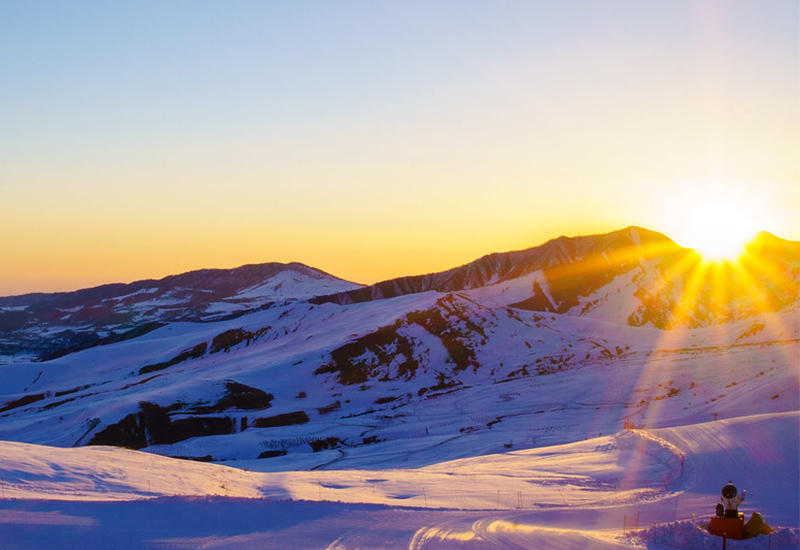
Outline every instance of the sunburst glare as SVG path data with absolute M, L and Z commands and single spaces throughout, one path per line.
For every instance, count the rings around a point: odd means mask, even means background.
M 709 205 L 698 205 L 690 216 L 691 236 L 692 242 L 687 244 L 698 251 L 706 260 L 729 260 L 737 258 L 744 250 L 745 245 L 756 235 L 757 229 L 749 219 L 747 213 L 730 204 L 713 204 Z
M 725 184 L 716 182 L 703 185 L 685 185 L 677 187 L 673 196 L 674 204 L 669 204 L 668 209 L 680 223 L 680 230 L 676 232 L 676 239 L 684 246 L 695 249 L 706 261 L 734 261 L 744 252 L 746 244 L 754 238 L 768 217 L 764 213 L 768 211 L 764 204 L 764 197 L 749 186 L 742 184 Z

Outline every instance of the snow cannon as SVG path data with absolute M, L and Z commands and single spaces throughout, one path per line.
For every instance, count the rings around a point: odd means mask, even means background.
M 721 536 L 737 540 L 744 538 L 744 515 L 738 512 L 738 506 L 744 498 L 746 491 L 745 489 L 740 496 L 737 489 L 730 480 L 722 489 L 720 501 L 717 505 L 717 512 L 716 516 L 711 518 L 710 527 L 710 532 L 715 535 Z

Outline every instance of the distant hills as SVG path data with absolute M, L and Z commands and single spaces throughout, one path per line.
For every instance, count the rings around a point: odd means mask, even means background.
M 209 321 L 233 317 L 277 303 L 309 298 L 317 295 L 354 289 L 361 286 L 300 263 L 265 263 L 229 269 L 202 269 L 155 280 L 149 279 L 126 284 L 109 284 L 72 292 L 38 293 L 0 298 L 0 355 L 20 355 L 42 359 L 51 358 L 96 345 L 110 343 L 142 335 L 169 322 L 184 321 Z

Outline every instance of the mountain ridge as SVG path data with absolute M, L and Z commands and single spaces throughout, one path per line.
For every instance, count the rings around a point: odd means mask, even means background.
M 0 296 L 0 306 L 14 305 L 23 298 L 32 299 L 36 301 L 40 298 L 54 297 L 72 295 L 78 293 L 95 294 L 101 294 L 105 296 L 113 296 L 114 294 L 100 292 L 104 290 L 119 289 L 133 289 L 155 284 L 171 283 L 177 280 L 184 280 L 190 276 L 197 276 L 201 274 L 231 276 L 237 273 L 242 273 L 250 271 L 267 270 L 274 268 L 276 272 L 282 269 L 300 268 L 310 270 L 332 278 L 355 284 L 360 284 L 339 277 L 319 269 L 297 261 L 290 262 L 269 262 L 244 264 L 233 268 L 201 268 L 175 274 L 167 275 L 158 279 L 152 278 L 138 279 L 127 283 L 121 282 L 104 283 L 99 285 L 72 290 L 52 292 L 31 292 L 6 296 Z
M 158 278 L 139 279 L 129 282 L 113 282 L 66 291 L 46 292 L 30 292 L 5 296 L 0 296 L 0 307 L 17 305 L 23 298 L 37 301 L 41 298 L 71 295 L 78 293 L 91 293 L 112 288 L 116 289 L 140 287 L 146 284 L 163 283 L 192 275 L 207 274 L 230 274 L 254 268 L 273 267 L 271 266 L 286 268 L 299 267 L 315 271 L 327 276 L 357 285 L 363 289 L 387 284 L 395 281 L 419 279 L 461 270 L 474 265 L 486 263 L 497 258 L 512 255 L 519 255 L 563 242 L 601 237 L 614 237 L 635 231 L 650 237 L 651 241 L 661 241 L 682 250 L 688 251 L 694 249 L 679 245 L 665 234 L 639 226 L 632 225 L 624 228 L 606 233 L 593 233 L 570 236 L 562 235 L 547 240 L 542 243 L 523 249 L 500 252 L 492 252 L 458 266 L 444 270 L 389 278 L 369 284 L 356 283 L 299 261 L 250 263 L 231 268 L 199 268 Z M 750 248 L 758 241 L 761 248 L 766 246 L 761 242 L 765 238 L 771 241 L 767 246 L 780 249 L 792 249 L 800 258 L 800 242 L 783 238 L 763 229 L 745 247 Z
M 113 283 L 70 292 L 32 294 L 0 298 L 0 356 L 29 352 L 41 359 L 53 357 L 95 345 L 112 343 L 139 336 L 173 321 L 207 321 L 233 317 L 281 302 L 302 299 L 317 294 L 354 288 L 358 285 L 298 262 L 285 263 L 272 262 L 261 264 L 249 264 L 231 269 L 201 269 L 157 279 L 145 279 L 128 283 Z
M 610 233 L 583 235 L 571 237 L 562 235 L 535 246 L 520 250 L 490 253 L 460 266 L 439 272 L 388 279 L 352 291 L 311 299 L 312 303 L 331 301 L 338 303 L 354 303 L 375 299 L 380 299 L 429 290 L 435 290 L 445 292 L 477 287 L 518 277 L 542 268 L 552 266 L 569 254 L 571 247 L 573 255 L 587 252 L 586 244 L 592 241 L 601 240 L 594 248 L 604 249 L 603 245 L 632 246 L 646 242 L 681 248 L 663 234 L 635 226 L 630 226 Z M 493 273 L 499 277 L 495 280 L 485 275 Z

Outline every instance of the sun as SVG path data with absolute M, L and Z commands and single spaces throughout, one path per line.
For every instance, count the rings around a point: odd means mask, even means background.
M 682 246 L 696 250 L 705 261 L 712 262 L 736 261 L 745 251 L 745 246 L 772 222 L 771 194 L 766 183 L 759 185 L 744 181 L 733 181 L 714 178 L 709 180 L 673 181 L 654 194 L 653 208 L 664 222 L 665 232 Z
M 758 230 L 749 213 L 747 208 L 727 202 L 718 200 L 707 204 L 697 204 L 687 209 L 685 220 L 685 244 L 694 249 L 706 260 L 714 261 L 736 260 L 743 252 L 747 243 L 754 238 Z

